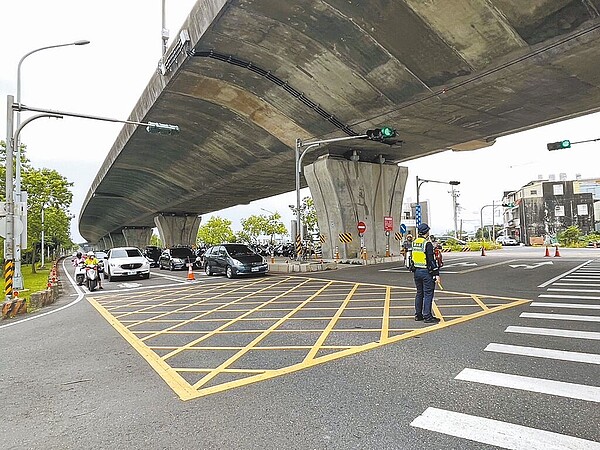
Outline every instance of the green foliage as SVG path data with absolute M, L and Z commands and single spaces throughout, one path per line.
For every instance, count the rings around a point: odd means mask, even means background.
M 161 240 L 159 236 L 153 234 L 151 237 L 150 241 L 150 245 L 155 246 L 161 248 L 163 248 L 163 245 Z
M 581 236 L 581 230 L 576 226 L 570 226 L 562 232 L 558 233 L 558 240 L 561 245 L 568 246 L 574 246 L 579 243 Z
M 319 231 L 316 210 L 314 206 L 314 200 L 310 197 L 305 197 L 302 201 L 300 207 L 300 211 L 301 219 L 303 226 L 306 226 L 307 232 L 310 234 L 318 233 Z M 297 215 L 297 207 L 291 207 L 293 213 Z
M 242 233 L 243 240 L 249 243 L 257 242 L 259 236 L 270 236 L 270 241 L 273 242 L 275 234 L 283 235 L 287 234 L 287 230 L 285 226 L 281 221 L 281 215 L 276 212 L 268 216 L 264 215 L 253 215 L 241 221 L 243 229 Z
M 70 188 L 74 185 L 53 169 L 37 169 L 33 168 L 26 156 L 26 147 L 21 144 L 21 188 L 28 193 L 27 207 L 28 239 L 28 247 L 22 255 L 23 259 L 27 258 L 25 253 L 30 252 L 33 256 L 31 260 L 35 260 L 35 252 L 41 240 L 42 222 L 42 208 L 44 208 L 44 222 L 45 240 L 49 247 L 55 248 L 59 246 L 70 249 L 73 245 L 69 234 L 71 216 L 68 209 L 71 205 L 73 196 Z M 0 141 L 0 160 L 3 164 L 0 168 L 0 200 L 5 201 L 6 181 L 6 148 L 5 141 Z
M 212 216 L 206 224 L 200 227 L 197 236 L 197 243 L 203 243 L 208 246 L 216 245 L 222 243 L 235 242 L 236 238 L 231 227 L 232 222 L 229 220 L 215 216 Z

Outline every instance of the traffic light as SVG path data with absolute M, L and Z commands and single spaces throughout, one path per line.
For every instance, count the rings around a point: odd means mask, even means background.
M 385 139 L 391 138 L 396 136 L 396 132 L 393 128 L 389 127 L 382 127 L 382 128 L 367 130 L 365 134 L 369 140 L 382 141 Z
M 512 202 L 508 203 L 502 203 L 502 206 L 505 207 L 510 208 L 514 208 L 515 206 L 516 205 Z
M 563 140 L 561 141 L 549 143 L 547 145 L 547 149 L 550 151 L 555 150 L 559 150 L 569 148 L 571 147 L 571 141 L 569 140 Z

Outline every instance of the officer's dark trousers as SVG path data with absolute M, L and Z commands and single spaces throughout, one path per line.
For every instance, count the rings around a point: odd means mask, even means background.
M 417 291 L 415 299 L 415 316 L 422 316 L 426 319 L 432 317 L 432 302 L 434 294 L 435 284 L 432 275 L 430 275 L 427 269 L 417 268 L 414 274 L 414 280 Z

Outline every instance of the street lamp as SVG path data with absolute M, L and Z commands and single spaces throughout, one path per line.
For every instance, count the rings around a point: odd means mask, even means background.
M 25 54 L 19 61 L 17 69 L 17 86 L 16 101 L 20 106 L 21 100 L 21 66 L 24 60 L 29 56 L 40 51 L 56 48 L 70 46 L 78 46 L 90 44 L 90 40 L 80 40 L 72 42 L 61 44 L 46 46 L 35 49 Z M 14 146 L 16 153 L 16 166 L 14 190 L 14 198 L 16 202 L 22 202 L 21 183 L 21 152 L 19 139 L 15 139 Z M 14 245 L 15 269 L 13 281 L 15 288 L 19 289 L 23 289 L 23 280 L 21 270 L 21 238 L 14 240 Z M 18 109 L 16 117 L 16 127 L 17 129 L 21 126 L 20 113 Z
M 415 210 L 416 226 L 418 227 L 421 222 L 421 210 L 419 197 L 419 193 L 421 185 L 428 182 L 435 183 L 444 184 L 448 184 L 454 187 L 461 183 L 458 181 L 442 181 L 423 179 L 416 176 L 416 205 Z M 456 233 L 456 216 L 455 218 L 455 235 Z M 456 208 L 454 208 L 454 215 L 456 215 Z
M 6 169 L 6 200 L 5 204 L 6 218 L 5 255 L 5 296 L 11 299 L 13 291 L 13 282 L 15 238 L 15 214 L 13 173 L 14 151 L 14 143 L 18 141 L 20 133 L 24 126 L 36 119 L 43 117 L 61 118 L 65 116 L 104 121 L 144 126 L 149 133 L 155 132 L 160 134 L 173 135 L 179 133 L 179 127 L 175 125 L 152 122 L 142 122 L 109 118 L 83 114 L 51 110 L 34 107 L 29 107 L 19 103 L 15 103 L 13 95 L 7 95 L 7 124 L 6 157 L 5 165 Z M 14 111 L 28 111 L 41 113 L 28 118 L 13 134 Z
M 360 135 L 304 142 L 299 138 L 296 139 L 295 154 L 295 167 L 296 201 L 297 233 L 299 237 L 299 244 L 301 244 L 303 239 L 302 232 L 300 194 L 300 176 L 302 172 L 302 160 L 307 152 L 323 144 L 358 139 L 367 139 L 387 143 L 386 140 L 396 136 L 396 130 L 390 127 L 386 126 L 381 128 L 371 130 L 367 130 L 364 134 Z M 295 258 L 300 259 L 297 253 Z

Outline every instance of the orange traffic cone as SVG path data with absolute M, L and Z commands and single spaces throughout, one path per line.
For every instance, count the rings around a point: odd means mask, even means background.
M 547 247 L 546 245 L 545 255 L 543 256 L 548 257 L 550 256 L 549 251 L 548 245 Z
M 558 244 L 555 248 L 555 255 L 553 256 L 558 257 L 560 257 L 561 256 L 559 251 Z
M 196 280 L 194 274 L 192 270 L 192 265 L 190 262 L 189 267 L 187 278 L 187 280 L 192 281 Z
M 486 256 L 484 246 L 482 246 L 481 251 L 481 256 Z

